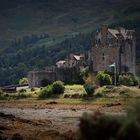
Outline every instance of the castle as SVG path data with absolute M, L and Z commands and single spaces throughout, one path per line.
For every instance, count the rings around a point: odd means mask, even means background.
M 123 73 L 126 69 L 131 73 L 136 74 L 136 38 L 135 31 L 133 30 L 127 30 L 123 28 L 110 29 L 107 25 L 103 25 L 100 30 L 97 31 L 95 37 L 93 45 L 91 49 L 88 53 L 88 57 L 84 54 L 77 55 L 71 54 L 65 60 L 61 60 L 57 62 L 55 66 L 47 67 L 45 70 L 41 71 L 32 71 L 28 73 L 29 85 L 31 87 L 37 87 L 41 86 L 41 82 L 45 79 L 50 81 L 51 82 L 58 80 L 67 81 L 76 81 L 78 78 L 78 74 L 81 67 L 89 66 L 92 72 L 103 71 L 108 70 L 110 65 L 114 63 L 116 64 L 117 73 L 119 74 Z
M 117 71 L 120 75 L 123 71 L 124 73 L 125 68 L 127 68 L 129 72 L 135 74 L 136 60 L 136 40 L 135 31 L 133 30 L 127 30 L 123 28 L 111 29 L 106 25 L 103 25 L 101 29 L 98 31 L 97 32 L 95 38 L 95 42 L 92 48 L 90 59 L 93 65 L 93 71 L 100 71 L 100 70 L 104 71 L 108 69 L 109 68 L 108 66 L 114 63 L 116 63 Z

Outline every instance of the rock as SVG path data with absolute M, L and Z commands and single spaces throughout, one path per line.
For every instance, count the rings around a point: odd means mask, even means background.
M 106 107 L 120 106 L 122 104 L 120 103 L 110 103 L 105 105 L 107 106 Z
M 10 119 L 15 118 L 15 116 L 11 114 L 5 114 L 1 112 L 0 113 L 0 117 L 5 118 L 12 118 Z
M 72 108 L 71 110 L 76 112 L 76 109 Z
M 49 104 L 59 104 L 57 102 L 53 101 L 51 102 L 47 103 Z

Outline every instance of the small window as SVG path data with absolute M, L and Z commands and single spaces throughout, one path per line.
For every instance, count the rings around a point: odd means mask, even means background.
M 98 40 L 98 44 L 101 44 L 101 40 L 99 38 Z
M 104 54 L 103 52 L 102 56 L 102 60 L 104 60 L 105 59 Z

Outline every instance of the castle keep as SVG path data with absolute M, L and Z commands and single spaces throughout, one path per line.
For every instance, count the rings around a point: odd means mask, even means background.
M 45 70 L 41 71 L 32 71 L 28 73 L 29 85 L 31 87 L 37 87 L 41 86 L 41 82 L 45 79 L 51 81 L 49 82 L 53 82 L 57 80 L 61 80 L 65 82 L 75 81 L 78 79 L 79 71 L 81 67 L 89 66 L 92 72 L 103 71 L 108 70 L 110 65 L 114 63 L 116 64 L 117 72 L 119 74 L 123 73 L 126 69 L 131 73 L 136 74 L 136 40 L 135 31 L 133 30 L 127 30 L 123 28 L 118 28 L 114 29 L 108 28 L 108 26 L 107 25 L 103 25 L 100 30 L 97 31 L 95 37 L 93 45 L 91 49 L 88 54 L 88 58 L 87 56 L 86 58 L 84 54 L 77 55 L 71 54 L 64 60 L 57 61 L 55 66 L 47 67 Z
M 133 30 L 127 30 L 123 28 L 111 29 L 106 25 L 103 25 L 101 29 L 96 33 L 95 40 L 90 56 L 93 68 L 93 71 L 104 71 L 108 69 L 109 69 L 109 65 L 116 63 L 117 71 L 120 74 L 125 71 L 126 68 L 130 73 L 131 73 L 135 74 L 136 60 L 136 40 L 135 31 Z

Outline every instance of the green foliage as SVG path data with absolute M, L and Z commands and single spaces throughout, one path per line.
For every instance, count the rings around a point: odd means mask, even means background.
M 52 83 L 48 80 L 47 79 L 43 79 L 41 82 L 41 86 L 44 87 L 45 87 L 50 84 Z
M 26 92 L 26 89 L 20 89 L 19 92 L 20 93 Z
M 30 89 L 32 93 L 33 92 L 35 91 L 35 88 L 32 88 Z
M 21 44 L 20 48 L 16 40 L 16 42 L 12 47 L 12 52 L 11 50 L 9 55 L 8 51 L 6 54 L 1 54 L 1 58 L 3 63 L 0 64 L 0 78 L 1 76 L 0 83 L 2 85 L 15 84 L 19 82 L 18 79 L 19 79 L 27 75 L 28 72 L 34 69 L 37 70 L 43 69 L 47 65 L 53 65 L 56 61 L 61 59 L 65 59 L 68 54 L 71 53 L 82 53 L 89 49 L 91 45 L 91 41 L 90 39 L 92 35 L 92 33 L 87 33 L 89 34 L 78 34 L 73 37 L 74 36 L 69 36 L 68 38 L 64 36 L 62 38 L 64 39 L 58 38 L 57 40 L 59 41 L 49 45 L 46 43 L 51 41 L 48 41 L 48 37 L 44 39 L 40 38 L 38 42 L 39 42 L 43 41 L 44 42 L 41 46 L 40 43 L 35 42 L 24 45 L 23 41 L 19 44 Z M 32 41 L 32 37 L 27 37 L 30 38 Z M 7 67 L 7 69 L 4 68 Z
M 39 96 L 40 100 L 41 99 L 52 97 L 54 96 L 52 95 L 58 95 L 64 93 L 65 87 L 63 82 L 61 81 L 57 81 L 52 84 L 47 86 L 48 87 L 41 88 Z
M 63 97 L 66 98 L 84 98 L 82 97 L 86 96 L 86 92 L 82 85 L 66 85 L 65 87 L 65 91 Z
M 112 80 L 111 76 L 102 71 L 99 71 L 96 76 L 97 82 L 98 82 L 100 86 L 108 85 L 112 85 Z
M 89 71 L 87 68 L 86 72 L 87 70 L 86 74 L 84 78 L 85 83 L 84 86 L 83 86 L 86 92 L 88 97 L 92 97 L 95 90 L 94 84 L 93 75 L 89 74 L 88 70 Z
M 83 77 L 84 81 L 87 76 L 88 78 L 89 71 L 89 67 L 84 67 L 86 68 L 80 68 L 80 75 Z
M 0 100 L 6 100 L 7 98 L 4 94 L 4 93 L 0 88 Z
M 140 82 L 138 77 L 133 75 L 132 74 L 133 86 L 135 86 L 139 85 L 139 81 Z
M 131 86 L 135 86 L 139 85 L 139 81 L 138 77 L 137 77 L 132 74 L 127 74 L 123 75 L 120 75 L 119 78 L 119 83 L 122 85 Z
M 79 140 L 87 140 L 91 139 L 98 140 L 134 140 L 132 139 L 139 140 L 140 138 L 140 116 L 140 103 L 136 103 L 132 108 L 128 110 L 126 116 L 111 116 L 103 114 L 97 111 L 93 115 L 89 114 L 84 114 L 80 121 L 79 138 Z
M 52 85 L 48 85 L 48 86 L 41 89 L 39 96 L 40 99 L 43 99 L 51 97 L 52 93 L 53 95 L 52 89 Z
M 85 83 L 84 88 L 86 92 L 88 97 L 92 97 L 95 90 L 93 85 L 90 85 L 86 84 Z
M 0 95 L 4 94 L 3 93 L 2 89 L 0 89 Z
M 24 77 L 23 78 L 19 80 L 19 84 L 21 85 L 26 84 L 28 84 L 28 78 Z
M 63 94 L 65 89 L 64 83 L 61 81 L 57 81 L 53 83 L 52 86 L 52 90 L 53 94 L 60 95 L 58 94 Z
M 24 93 L 25 92 L 20 92 L 16 95 L 13 95 L 13 98 L 11 95 L 11 98 L 18 99 L 25 99 L 30 97 L 30 94 Z

